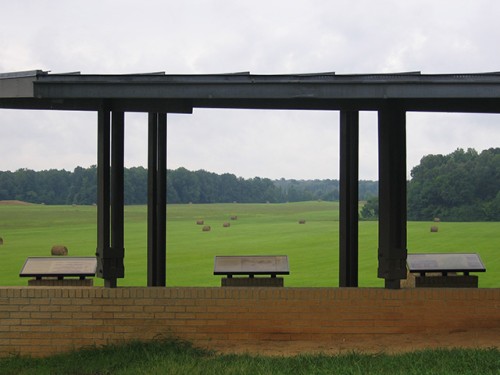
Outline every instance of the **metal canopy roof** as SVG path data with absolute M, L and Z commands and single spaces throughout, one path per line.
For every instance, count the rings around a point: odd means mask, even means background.
M 191 112 L 193 108 L 305 109 L 334 110 L 377 110 L 389 101 L 407 111 L 488 112 L 500 113 L 500 73 L 450 74 L 427 75 L 414 72 L 383 74 L 340 75 L 333 73 L 278 75 L 254 75 L 247 72 L 227 74 L 193 75 L 175 75 L 160 73 L 112 75 L 81 74 L 77 73 L 52 74 L 41 70 L 0 74 L 0 108 L 72 110 L 97 110 L 104 105 L 113 110 L 151 112 Z
M 116 75 L 84 75 L 77 73 L 55 74 L 37 71 L 0 74 L 0 108 L 78 110 L 98 110 L 98 244 L 96 254 L 98 261 L 98 276 L 105 280 L 105 286 L 116 287 L 116 279 L 124 276 L 123 177 L 124 111 L 149 112 L 148 127 L 148 285 L 165 285 L 166 217 L 164 212 L 166 193 L 166 112 L 190 112 L 195 108 L 303 109 L 340 110 L 340 174 L 341 187 L 339 280 L 342 286 L 357 286 L 358 262 L 357 195 L 358 177 L 357 168 L 359 149 L 359 110 L 378 110 L 379 176 L 380 215 L 379 219 L 378 276 L 385 279 L 385 288 L 399 288 L 401 279 L 406 276 L 407 241 L 406 234 L 406 150 L 405 111 L 476 112 L 500 113 L 500 73 L 425 75 L 415 72 L 388 74 L 340 75 L 329 73 L 290 75 L 256 75 L 245 73 L 202 75 L 169 75 L 162 73 Z

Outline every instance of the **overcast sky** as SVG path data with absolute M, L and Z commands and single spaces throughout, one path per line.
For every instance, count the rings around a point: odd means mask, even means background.
M 423 73 L 465 73 L 500 71 L 500 2 L 492 0 L 459 1 L 287 0 L 246 1 L 224 0 L 141 1 L 117 0 L 17 0 L 2 2 L 0 17 L 0 72 L 7 72 L 40 69 L 58 73 L 74 71 L 85 73 L 138 73 L 164 71 L 168 73 L 197 74 L 249 71 L 256 74 L 312 73 L 334 71 L 338 74 L 419 71 Z M 245 178 L 256 177 L 310 179 L 339 178 L 339 112 L 304 111 L 195 110 L 193 115 L 168 115 L 168 167 L 172 169 L 183 166 L 191 170 L 203 169 L 218 173 L 229 172 Z M 65 169 L 96 164 L 96 113 L 0 110 L 0 170 L 33 169 Z M 500 115 L 484 115 L 407 113 L 408 172 L 427 154 L 447 154 L 458 148 L 474 147 L 478 150 L 500 146 Z M 360 179 L 377 179 L 377 135 L 376 112 L 362 112 L 360 119 Z M 126 166 L 147 166 L 147 117 L 142 114 L 126 114 Z

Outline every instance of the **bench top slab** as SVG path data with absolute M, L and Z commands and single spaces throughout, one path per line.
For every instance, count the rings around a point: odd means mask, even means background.
M 20 277 L 51 277 L 90 276 L 88 277 L 95 276 L 97 265 L 97 261 L 96 257 L 28 257 L 23 266 L 20 272 Z
M 425 254 L 408 254 L 407 260 L 408 270 L 411 272 L 485 272 L 486 269 L 480 257 L 477 253 L 427 253 Z
M 262 256 L 252 255 L 250 256 L 216 256 L 214 264 L 214 275 L 266 275 L 270 274 L 279 275 L 287 275 L 290 273 L 289 268 L 288 257 L 284 255 Z

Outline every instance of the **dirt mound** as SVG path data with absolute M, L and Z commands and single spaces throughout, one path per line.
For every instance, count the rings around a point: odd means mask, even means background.
M 16 200 L 0 200 L 0 205 L 21 205 L 25 206 L 28 205 L 32 205 L 32 203 Z

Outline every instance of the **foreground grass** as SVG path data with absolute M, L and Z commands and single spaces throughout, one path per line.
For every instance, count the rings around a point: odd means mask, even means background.
M 338 202 L 300 202 L 280 204 L 201 204 L 169 205 L 167 209 L 167 286 L 220 286 L 220 278 L 213 276 L 213 260 L 215 255 L 285 254 L 289 257 L 291 274 L 285 277 L 285 286 L 310 287 L 338 287 L 339 225 Z M 96 244 L 96 206 L 0 206 L 0 236 L 5 242 L 0 247 L 0 285 L 26 285 L 27 281 L 19 278 L 19 271 L 28 256 L 49 256 L 52 245 L 61 244 L 68 246 L 70 256 L 94 256 Z M 430 233 L 431 222 L 408 222 L 408 252 L 478 252 L 487 267 L 487 272 L 479 275 L 479 287 L 498 287 L 500 283 L 500 253 L 498 247 L 500 240 L 500 223 L 439 223 L 439 233 Z M 125 206 L 125 278 L 119 281 L 120 286 L 146 286 L 146 206 Z M 383 281 L 377 277 L 378 222 L 359 222 L 359 286 L 364 287 L 383 287 Z M 213 229 L 209 232 L 202 232 L 196 221 L 201 219 Z M 102 285 L 102 279 L 95 278 L 95 285 Z M 230 228 L 223 228 L 223 222 L 230 222 Z M 307 220 L 305 225 L 297 224 L 300 219 Z M 231 215 L 237 215 L 237 220 L 230 220 Z
M 420 374 L 476 374 L 500 374 L 500 353 L 497 349 L 477 350 L 430 350 L 397 355 L 378 354 L 374 355 L 352 353 L 344 355 L 301 355 L 290 357 L 276 357 L 241 355 L 221 355 L 195 348 L 188 343 L 168 340 L 149 343 L 134 343 L 87 349 L 70 353 L 44 358 L 13 357 L 0 359 L 0 374 L 103 374 L 201 374 L 205 375 L 242 374 L 339 374 L 400 374 L 405 375 Z

